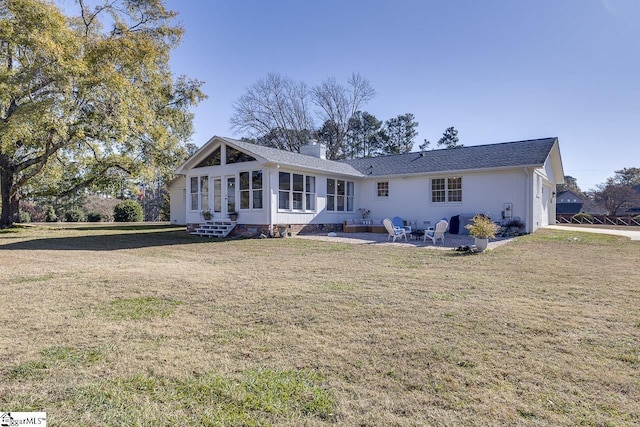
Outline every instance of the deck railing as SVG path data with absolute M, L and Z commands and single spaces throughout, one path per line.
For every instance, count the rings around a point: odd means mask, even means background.
M 628 215 L 624 216 L 596 215 L 590 214 L 556 214 L 556 224 L 578 224 L 601 225 L 628 226 L 640 226 L 640 218 Z

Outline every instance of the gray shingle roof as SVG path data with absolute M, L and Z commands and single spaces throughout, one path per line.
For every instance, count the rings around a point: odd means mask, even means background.
M 537 166 L 542 166 L 558 138 L 549 138 L 464 147 L 394 155 L 339 161 L 353 167 L 366 176 L 382 176 L 406 174 L 433 173 L 449 171 L 459 171 L 480 169 Z
M 307 168 L 332 173 L 355 176 L 360 176 L 364 175 L 348 163 L 322 159 L 317 157 L 290 152 L 254 144 L 224 137 L 219 138 L 242 150 L 249 153 L 262 158 L 269 162 L 297 167 Z

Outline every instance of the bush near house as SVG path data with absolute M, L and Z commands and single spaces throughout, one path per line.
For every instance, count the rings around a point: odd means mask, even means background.
M 142 208 L 138 202 L 131 200 L 127 200 L 117 204 L 114 209 L 114 222 L 139 222 L 143 220 L 143 212 Z

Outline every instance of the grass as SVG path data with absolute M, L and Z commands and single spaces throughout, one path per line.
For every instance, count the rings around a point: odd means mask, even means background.
M 177 228 L 137 226 L 131 227 L 40 227 L 0 235 L 0 255 L 3 259 L 0 281 L 4 304 L 0 314 L 3 337 L 0 347 L 0 408 L 4 411 L 47 411 L 50 425 L 278 425 L 291 426 L 444 425 L 636 425 L 640 423 L 640 363 L 639 244 L 619 237 L 547 229 L 476 256 L 397 245 L 354 245 L 293 239 L 211 241 L 193 238 Z
M 169 299 L 164 299 L 156 297 L 139 297 L 137 298 L 116 299 L 99 306 L 98 310 L 101 315 L 112 320 L 134 320 L 160 318 L 166 317 L 173 313 L 176 307 L 180 305 L 180 301 L 176 301 Z

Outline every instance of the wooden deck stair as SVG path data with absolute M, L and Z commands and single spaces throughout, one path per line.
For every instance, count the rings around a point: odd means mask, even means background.
M 209 237 L 225 237 L 232 231 L 235 226 L 237 222 L 228 220 L 209 220 L 202 224 L 192 232 L 190 234 L 198 236 Z

